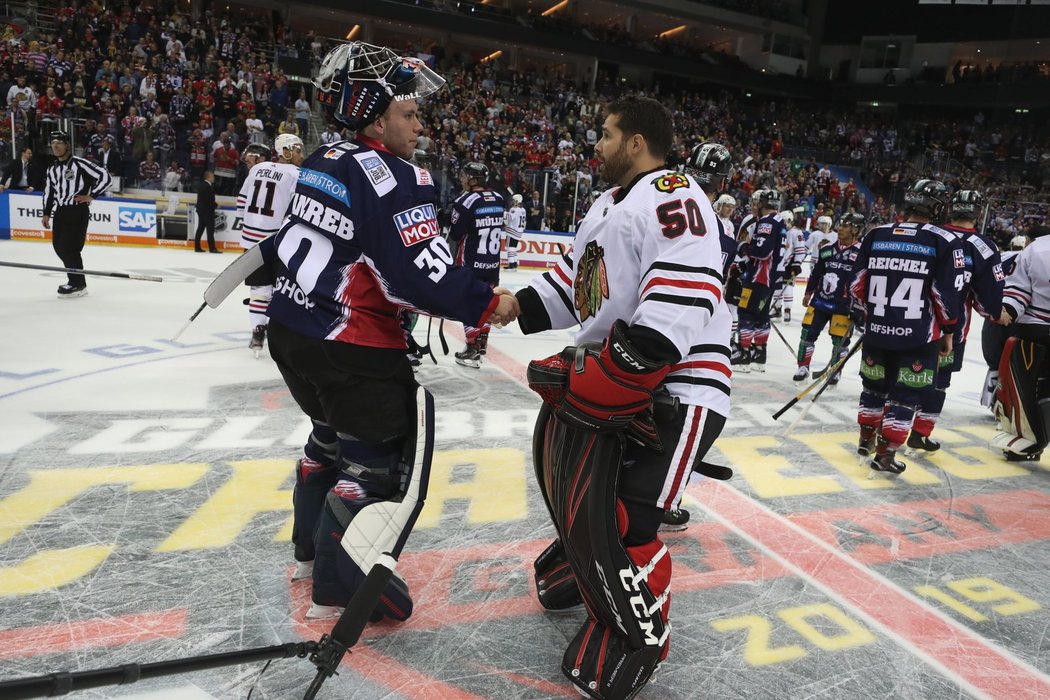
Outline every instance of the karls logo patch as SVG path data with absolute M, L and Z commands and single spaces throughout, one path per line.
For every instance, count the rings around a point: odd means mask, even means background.
M 433 204 L 424 204 L 395 214 L 393 220 L 405 246 L 407 247 L 436 236 L 441 232 L 437 221 L 435 208 Z
M 652 183 L 658 191 L 667 193 L 672 192 L 680 188 L 684 188 L 689 187 L 690 183 L 687 177 L 681 173 L 674 172 L 655 178 Z
M 148 233 L 154 231 L 156 224 L 156 214 L 154 210 L 134 207 L 120 207 L 118 213 L 118 226 L 121 233 Z

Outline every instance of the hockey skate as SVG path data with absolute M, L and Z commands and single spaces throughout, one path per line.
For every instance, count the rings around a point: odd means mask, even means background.
M 679 507 L 669 510 L 664 511 L 661 524 L 658 529 L 661 532 L 676 532 L 685 530 L 688 526 L 690 515 L 689 511 Z
M 454 354 L 455 362 L 462 366 L 478 369 L 481 365 L 482 359 L 482 355 L 480 350 L 477 345 L 468 344 L 463 351 Z
M 309 620 L 326 620 L 339 618 L 342 614 L 345 608 L 341 606 L 333 606 L 323 605 L 311 602 L 311 606 L 304 617 Z
M 863 462 L 875 450 L 876 432 L 875 428 L 868 426 L 861 426 L 860 431 L 860 436 L 856 452 Z
M 896 459 L 896 450 L 889 449 L 887 441 L 880 436 L 877 441 L 877 448 L 876 453 L 869 463 L 872 473 L 868 478 L 873 478 L 875 472 L 881 472 L 894 475 L 902 473 L 906 468 L 906 464 Z
M 784 324 L 790 323 L 791 319 L 791 307 L 784 307 L 782 316 Z
M 296 561 L 296 567 L 290 580 L 295 581 L 312 578 L 314 564 L 314 560 L 308 561 Z
M 801 382 L 805 380 L 809 375 L 810 370 L 808 366 L 799 366 L 796 371 L 792 378 L 794 382 Z
M 927 436 L 921 435 L 915 432 L 911 432 L 907 441 L 908 454 L 917 455 L 924 452 L 929 453 L 938 451 L 941 447 L 940 443 L 931 439 Z
M 253 352 L 256 360 L 260 358 L 265 340 L 267 327 L 264 325 L 258 325 L 253 329 L 249 347 Z
M 740 348 L 738 354 L 731 355 L 731 365 L 734 373 L 750 373 L 750 368 L 751 352 L 750 348 Z
M 751 350 L 751 370 L 758 372 L 765 372 L 765 366 L 767 358 L 767 347 L 763 345 L 764 346 L 753 346 Z
M 62 284 L 57 290 L 58 298 L 63 299 L 82 297 L 87 295 L 87 289 L 83 286 L 78 287 L 68 284 Z

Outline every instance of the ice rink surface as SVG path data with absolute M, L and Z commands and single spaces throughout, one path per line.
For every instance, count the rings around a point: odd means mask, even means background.
M 61 274 L 0 267 L 0 679 L 152 661 L 318 638 L 332 623 L 304 623 L 309 583 L 291 583 L 291 470 L 309 430 L 268 357 L 252 359 L 247 314 L 238 290 L 220 309 L 206 309 L 176 343 L 169 340 L 199 305 L 206 285 L 233 257 L 174 250 L 88 246 L 86 268 L 162 275 L 163 284 L 90 277 L 87 298 L 56 299 Z M 933 456 L 905 457 L 909 469 L 897 479 L 873 478 L 856 460 L 857 359 L 795 426 L 799 406 L 775 422 L 769 416 L 800 390 L 791 382 L 795 354 L 773 335 L 767 373 L 734 376 L 733 415 L 709 459 L 734 467 L 730 482 L 695 481 L 686 492 L 691 526 L 666 538 L 674 560 L 671 655 L 641 698 L 1050 698 L 1050 546 L 1050 479 L 1044 463 L 1010 464 L 985 446 L 994 424 L 977 400 L 986 369 L 976 342 L 954 382 L 936 434 L 945 447 Z M 438 442 L 427 504 L 398 566 L 415 597 L 415 615 L 404 624 L 371 625 L 321 698 L 451 700 L 578 697 L 559 673 L 562 654 L 583 615 L 546 616 L 533 597 L 532 562 L 554 533 L 532 477 L 530 435 L 540 399 L 523 385 L 526 362 L 556 352 L 572 340 L 567 331 L 526 338 L 515 327 L 494 331 L 483 368 L 467 370 L 440 353 L 435 320 L 431 339 L 439 364 L 424 363 L 417 376 L 437 397 Z M 258 663 L 79 693 L 71 697 L 173 699 L 246 698 L 301 698 L 315 670 L 306 660 L 276 660 L 261 678 Z M 48 244 L 0 240 L 0 260 L 58 265 Z M 778 324 L 792 345 L 799 339 L 800 288 L 793 322 Z M 504 272 L 504 284 L 518 289 L 534 272 Z M 831 349 L 826 335 L 818 343 L 814 366 L 823 366 Z M 453 352 L 462 346 L 459 325 L 444 324 Z M 425 317 L 415 335 L 425 343 Z

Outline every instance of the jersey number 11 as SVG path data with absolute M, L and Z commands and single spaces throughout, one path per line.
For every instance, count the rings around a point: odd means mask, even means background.
M 272 181 L 264 181 L 256 179 L 253 185 L 253 190 L 251 202 L 247 210 L 250 214 L 260 214 L 267 217 L 274 217 L 273 204 L 277 184 Z M 260 207 L 259 202 L 259 198 L 261 187 L 265 184 L 266 190 L 265 197 L 265 201 Z

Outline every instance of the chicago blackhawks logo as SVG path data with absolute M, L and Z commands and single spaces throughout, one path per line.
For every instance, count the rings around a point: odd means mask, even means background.
M 687 177 L 683 173 L 673 172 L 655 178 L 652 183 L 658 191 L 668 193 L 680 188 L 688 187 L 690 183 Z
M 574 302 L 581 322 L 597 314 L 600 309 L 603 300 L 609 297 L 608 277 L 604 260 L 604 249 L 592 240 L 586 246 L 580 260 L 574 283 Z

